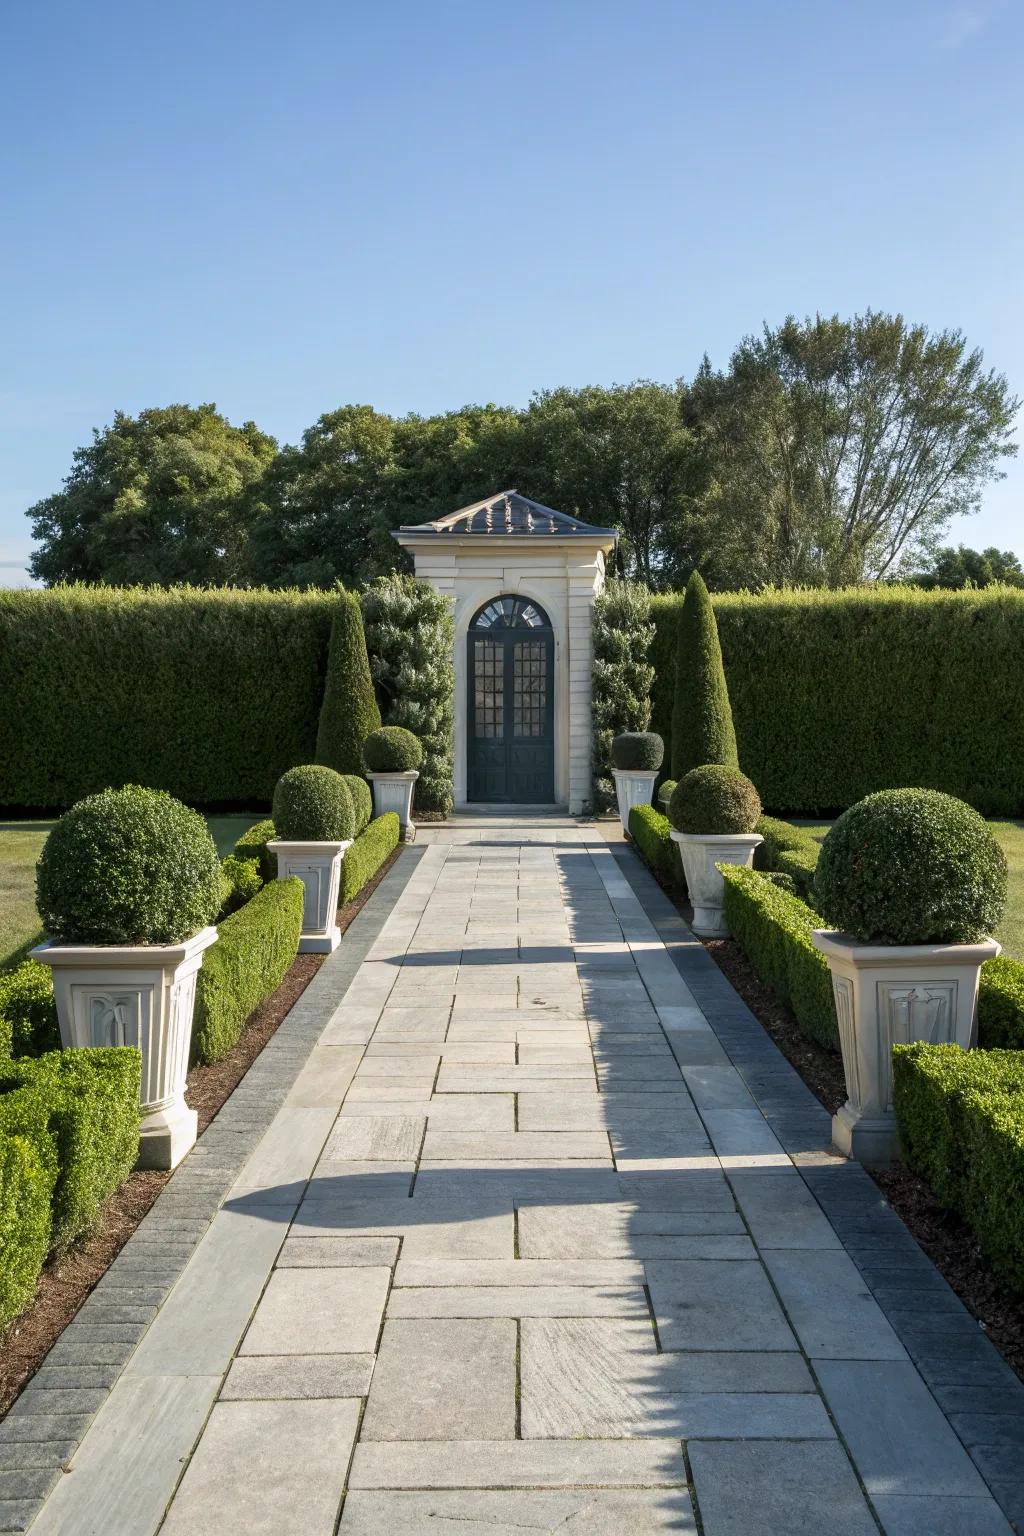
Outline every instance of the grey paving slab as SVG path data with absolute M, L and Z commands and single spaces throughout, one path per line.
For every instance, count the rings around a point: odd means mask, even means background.
M 611 1151 L 608 1135 L 602 1132 L 543 1131 L 485 1132 L 427 1130 L 422 1153 L 424 1161 L 518 1159 L 539 1160 L 550 1164 L 552 1160 L 601 1159 L 611 1163 Z
M 413 1318 L 476 1317 L 648 1317 L 646 1294 L 640 1286 L 614 1285 L 577 1287 L 550 1285 L 511 1286 L 486 1286 L 397 1288 L 392 1291 L 388 1303 L 388 1316 Z
M 411 1259 L 404 1256 L 395 1273 L 395 1286 L 453 1286 L 537 1285 L 576 1286 L 641 1285 L 645 1283 L 644 1267 L 640 1262 L 622 1261 L 538 1259 L 520 1258 L 509 1260 L 475 1260 Z
M 277 1267 L 334 1267 L 393 1266 L 397 1259 L 400 1242 L 399 1237 L 359 1236 L 331 1236 L 310 1238 L 287 1238 L 278 1256 Z
M 828 1532 L 830 1536 L 877 1536 L 877 1527 L 844 1450 L 836 1443 L 790 1442 L 691 1442 L 688 1447 L 697 1502 L 701 1513 L 704 1536 L 793 1536 L 797 1532 Z
M 233 1361 L 220 1394 L 221 1400 L 336 1398 L 361 1398 L 366 1396 L 374 1368 L 374 1355 L 370 1353 L 290 1355 L 238 1357 Z
M 272 1275 L 240 1348 L 242 1355 L 267 1355 L 374 1351 L 391 1277 L 390 1269 L 382 1267 L 343 1267 L 319 1269 L 293 1268 L 278 1270 Z
M 429 1492 L 349 1492 L 340 1527 L 341 1536 L 421 1536 L 428 1531 L 439 1536 L 521 1536 L 524 1531 L 580 1536 L 657 1536 L 672 1532 L 677 1536 L 697 1536 L 690 1498 L 684 1489 L 645 1491 L 610 1489 L 554 1490 L 460 1490 Z
M 808 1355 L 825 1359 L 854 1360 L 906 1360 L 906 1352 L 851 1260 L 844 1252 L 767 1250 L 762 1255 L 800 1343 Z
M 516 1434 L 516 1372 L 517 1328 L 512 1318 L 437 1320 L 391 1318 L 385 1324 L 361 1432 L 362 1440 L 381 1441 L 411 1440 L 514 1439 Z
M 796 1350 L 797 1343 L 760 1264 L 755 1261 L 681 1260 L 654 1260 L 646 1263 L 651 1301 L 663 1349 Z
M 653 1438 L 637 1440 L 590 1440 L 496 1441 L 359 1443 L 356 1448 L 349 1479 L 350 1489 L 536 1488 L 635 1487 L 685 1487 L 686 1477 L 679 1440 Z
M 385 1116 L 392 1114 L 425 1118 L 432 1129 L 455 1129 L 465 1131 L 514 1131 L 516 1121 L 515 1100 L 513 1094 L 501 1095 L 449 1094 L 410 1100 L 399 1099 L 393 1102 L 347 1098 L 339 1113 L 342 1119 L 360 1115 Z
M 518 1212 L 519 1253 L 523 1258 L 600 1259 L 711 1258 L 755 1258 L 754 1248 L 746 1234 L 742 1218 L 734 1210 L 648 1211 L 631 1204 L 559 1204 L 526 1206 Z
M 803 1180 L 796 1171 L 747 1173 L 738 1170 L 730 1173 L 729 1181 L 739 1207 L 759 1248 L 808 1249 L 837 1249 L 841 1247 L 840 1240 Z
M 391 1115 L 338 1118 L 323 1147 L 323 1161 L 328 1162 L 352 1160 L 415 1161 L 419 1153 L 426 1125 L 425 1116 Z
M 875 1494 L 872 1499 L 885 1536 L 1011 1536 L 1012 1528 L 994 1500 L 988 1496 L 978 1499 L 937 1496 L 894 1496 Z

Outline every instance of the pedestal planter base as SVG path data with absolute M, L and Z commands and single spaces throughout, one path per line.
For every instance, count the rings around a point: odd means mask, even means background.
M 831 972 L 848 1100 L 833 1118 L 833 1138 L 837 1149 L 869 1166 L 887 1166 L 899 1152 L 899 1137 L 892 1107 L 892 1046 L 917 1041 L 933 1044 L 959 1044 L 964 1050 L 971 1046 L 981 964 L 999 954 L 1001 945 L 991 939 L 972 944 L 889 946 L 864 944 L 842 933 L 815 929 L 811 936 L 815 947 L 827 957 Z
M 403 832 L 411 822 L 411 807 L 415 784 L 419 776 L 418 770 L 394 773 L 368 772 L 366 776 L 371 781 L 374 804 L 374 816 L 378 817 L 388 812 L 397 812 Z
M 340 887 L 341 865 L 345 851 L 351 846 L 351 840 L 337 841 L 301 841 L 271 840 L 267 846 L 277 855 L 279 880 L 295 876 L 302 880 L 304 891 L 303 928 L 298 947 L 298 953 L 330 954 L 340 944 L 340 932 L 336 920 Z
M 671 838 L 679 847 L 688 890 L 693 909 L 692 930 L 698 937 L 721 938 L 730 936 L 723 909 L 724 881 L 716 866 L 721 862 L 751 868 L 755 849 L 764 839 L 758 834 L 701 835 L 682 833 L 672 829 Z
M 612 774 L 615 782 L 618 810 L 623 831 L 628 833 L 630 811 L 634 805 L 651 805 L 657 772 L 612 769 Z
M 196 1140 L 197 1116 L 184 1100 L 197 976 L 205 950 L 217 940 L 217 929 L 210 926 L 182 944 L 143 946 L 90 946 L 47 943 L 33 949 L 32 958 L 51 966 L 63 1048 L 134 1045 L 142 1053 L 140 1167 L 166 1169 L 176 1167 Z

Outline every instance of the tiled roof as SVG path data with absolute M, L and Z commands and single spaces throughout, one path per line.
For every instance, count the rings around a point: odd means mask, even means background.
M 592 538 L 596 535 L 617 538 L 615 530 L 588 524 L 567 514 L 554 510 L 523 496 L 515 490 L 506 490 L 435 520 L 416 525 L 406 525 L 397 530 L 398 534 L 449 535 L 513 535 L 534 536 L 553 535 L 561 537 L 584 536 Z

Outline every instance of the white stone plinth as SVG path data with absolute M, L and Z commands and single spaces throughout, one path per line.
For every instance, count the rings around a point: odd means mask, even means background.
M 658 771 L 622 770 L 613 768 L 612 773 L 615 781 L 618 810 L 624 832 L 629 832 L 629 813 L 633 806 L 652 804 L 653 791 Z
M 352 840 L 332 841 L 307 841 L 271 840 L 267 846 L 277 855 L 279 880 L 298 876 L 304 887 L 303 927 L 298 947 L 298 953 L 330 953 L 340 944 L 340 931 L 336 921 L 339 898 L 342 859 Z
M 752 866 L 754 852 L 763 840 L 760 834 L 750 833 L 701 835 L 677 832 L 673 827 L 670 838 L 678 844 L 693 912 L 692 929 L 700 937 L 719 938 L 728 937 L 729 931 L 724 914 L 724 880 L 716 865 L 724 863 L 748 868 Z
M 411 821 L 411 810 L 414 788 L 420 774 L 416 770 L 402 772 L 387 773 L 379 772 L 368 772 L 366 776 L 371 781 L 374 803 L 374 814 L 378 817 L 388 812 L 398 813 L 403 833 Z
M 33 949 L 32 958 L 51 966 L 63 1048 L 136 1046 L 142 1054 L 140 1101 L 142 1116 L 139 1167 L 169 1169 L 176 1166 L 196 1141 L 197 1116 L 183 1098 L 188 1067 L 197 975 L 206 949 L 217 941 L 217 928 L 210 926 L 180 944 L 143 946 L 87 946 L 48 942 Z
M 914 1041 L 970 1047 L 982 963 L 999 955 L 1001 946 L 990 938 L 971 944 L 888 946 L 862 943 L 843 933 L 815 929 L 811 936 L 815 947 L 827 957 L 831 972 L 848 1100 L 833 1118 L 833 1137 L 838 1150 L 871 1166 L 886 1166 L 898 1152 L 898 1135 L 892 1104 L 892 1047 Z

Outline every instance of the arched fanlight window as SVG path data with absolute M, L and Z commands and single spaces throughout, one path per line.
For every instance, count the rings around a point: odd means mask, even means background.
M 528 599 L 511 596 L 502 596 L 487 604 L 475 617 L 472 628 L 480 630 L 511 629 L 550 629 L 550 622 L 544 610 Z

